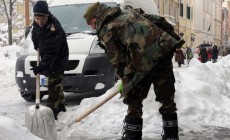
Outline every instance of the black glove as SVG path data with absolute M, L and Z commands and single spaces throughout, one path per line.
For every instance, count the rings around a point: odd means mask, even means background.
M 41 72 L 42 72 L 42 68 L 39 66 L 37 66 L 32 68 L 29 70 L 33 70 L 33 73 L 36 75 Z

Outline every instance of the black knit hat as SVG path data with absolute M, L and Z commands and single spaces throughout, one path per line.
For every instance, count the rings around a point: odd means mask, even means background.
M 48 3 L 45 1 L 37 1 L 33 8 L 34 15 L 46 16 L 50 16 L 49 15 Z

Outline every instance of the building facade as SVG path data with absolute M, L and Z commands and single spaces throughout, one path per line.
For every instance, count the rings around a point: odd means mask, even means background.
M 179 0 L 179 34 L 185 41 L 186 42 L 184 47 L 194 47 L 195 34 L 194 29 L 194 0 Z
M 230 22 L 230 2 L 228 1 L 227 1 L 223 3 L 222 14 L 222 20 L 221 18 L 222 24 L 222 45 L 228 47 L 230 47 L 230 24 L 229 26 Z
M 222 28 L 222 24 L 221 20 L 222 14 L 222 3 L 225 1 L 221 0 L 215 0 L 215 9 L 214 24 L 214 45 L 220 46 L 221 44 L 222 46 L 222 40 L 221 36 Z
M 196 4 L 194 11 L 196 12 L 194 12 L 195 30 L 194 28 L 195 34 L 195 39 L 196 37 L 194 44 L 196 46 L 201 45 L 199 44 L 205 43 L 213 45 L 214 43 L 214 36 L 215 38 L 214 30 L 215 32 L 214 28 L 215 24 L 214 20 L 215 12 L 215 0 L 195 0 L 195 6 Z
M 178 34 L 179 34 L 179 9 L 178 11 L 179 7 L 179 3 L 178 0 L 154 0 L 154 1 L 156 4 L 158 8 L 160 16 L 162 16 L 166 18 L 168 22 L 170 22 L 174 27 L 175 32 Z

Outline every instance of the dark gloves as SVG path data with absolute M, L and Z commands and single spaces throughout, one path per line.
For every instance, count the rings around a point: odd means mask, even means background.
M 43 71 L 43 69 L 39 66 L 37 66 L 32 68 L 29 70 L 33 70 L 33 73 L 36 75 L 39 73 Z

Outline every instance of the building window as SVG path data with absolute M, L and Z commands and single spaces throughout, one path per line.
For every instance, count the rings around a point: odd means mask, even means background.
M 180 16 L 183 17 L 183 5 L 184 4 L 180 3 Z
M 187 7 L 187 18 L 190 19 L 190 15 L 191 11 L 190 12 L 191 9 L 188 5 Z

